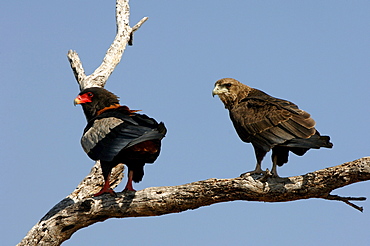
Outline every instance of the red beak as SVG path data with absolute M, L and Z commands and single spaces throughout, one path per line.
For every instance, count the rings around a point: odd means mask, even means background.
M 82 95 L 78 95 L 74 100 L 74 105 L 81 104 L 89 102 L 91 102 L 91 98 L 86 95 L 88 94 L 84 94 Z

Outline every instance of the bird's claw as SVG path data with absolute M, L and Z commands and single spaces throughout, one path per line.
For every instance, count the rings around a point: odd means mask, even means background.
M 265 169 L 267 170 L 263 172 L 263 175 L 260 179 L 259 177 L 259 181 L 264 182 L 266 182 L 268 178 L 274 177 L 274 174 L 269 171 L 269 169 Z
M 266 180 L 269 178 L 278 178 L 280 177 L 276 174 L 272 172 L 268 169 L 265 170 L 267 171 L 260 170 L 256 170 L 244 173 L 240 175 L 241 178 L 245 178 L 249 176 L 255 175 L 257 176 L 258 174 L 258 180 L 262 182 L 268 181 Z
M 101 190 L 97 193 L 92 195 L 92 197 L 96 197 L 104 194 L 109 194 L 114 197 L 117 197 L 117 195 L 113 189 L 109 188 L 110 189 L 103 189 Z
M 251 171 L 244 173 L 243 172 L 240 176 L 241 178 L 245 178 L 249 176 L 256 175 L 264 175 L 265 172 L 261 170 L 253 170 L 255 171 Z

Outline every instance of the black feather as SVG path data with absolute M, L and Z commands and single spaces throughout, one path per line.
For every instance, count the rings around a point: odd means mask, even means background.
M 88 123 L 84 130 L 81 140 L 82 147 L 91 159 L 96 160 L 100 160 L 104 178 L 105 184 L 101 191 L 94 195 L 99 195 L 105 193 L 114 193 L 109 187 L 109 176 L 113 167 L 120 163 L 127 164 L 129 171 L 129 178 L 125 189 L 133 191 L 130 176 L 134 182 L 138 182 L 142 180 L 144 173 L 144 165 L 147 163 L 153 163 L 160 154 L 161 142 L 167 131 L 163 123 L 158 123 L 155 119 L 151 118 L 144 114 L 139 114 L 131 110 L 126 106 L 120 106 L 117 96 L 110 92 L 102 88 L 88 88 L 80 93 L 82 100 L 79 101 L 83 108 Z

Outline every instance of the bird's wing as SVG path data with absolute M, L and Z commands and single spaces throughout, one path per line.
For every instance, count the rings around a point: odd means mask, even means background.
M 121 150 L 129 148 L 139 143 L 149 140 L 160 139 L 164 137 L 163 133 L 159 132 L 157 128 L 158 124 L 155 120 L 148 117 L 138 117 L 135 113 L 134 117 L 126 115 L 114 116 L 108 112 L 107 114 L 103 114 L 91 120 L 87 126 L 81 139 L 81 143 L 84 150 L 92 160 L 112 161 L 114 157 L 118 155 Z
M 242 140 L 247 142 L 251 142 L 256 146 L 266 150 L 267 151 L 273 146 L 295 138 L 308 138 L 314 134 L 315 134 L 315 123 L 308 113 L 298 108 L 295 104 L 288 101 L 265 95 L 260 97 L 247 97 L 239 102 L 240 103 L 230 111 L 230 116 L 237 131 Z

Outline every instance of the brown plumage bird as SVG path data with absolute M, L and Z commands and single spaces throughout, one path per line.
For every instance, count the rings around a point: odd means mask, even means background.
M 332 148 L 332 144 L 329 136 L 321 136 L 319 132 L 315 129 L 315 122 L 310 116 L 310 114 L 298 108 L 298 106 L 291 102 L 273 97 L 259 90 L 247 86 L 232 78 L 224 78 L 217 81 L 213 90 L 213 96 L 218 95 L 221 100 L 229 111 L 229 115 L 236 131 L 242 141 L 253 144 L 254 149 L 257 162 L 255 170 L 247 173 L 252 174 L 259 174 L 263 173 L 261 166 L 262 161 L 267 152 L 272 149 L 272 175 L 277 176 L 277 166 L 281 166 L 288 162 L 288 156 L 290 151 L 297 155 L 302 156 L 311 148 L 318 149 L 321 147 Z
M 102 170 L 105 182 L 101 190 L 93 196 L 98 196 L 105 193 L 116 194 L 110 187 L 109 179 L 112 168 L 121 163 L 125 164 L 128 168 L 128 180 L 124 190 L 134 191 L 131 181 L 140 182 L 144 175 L 144 165 L 147 163 L 153 163 L 160 154 L 161 142 L 167 131 L 163 123 L 157 123 L 157 121 L 143 114 L 135 113 L 139 110 L 131 110 L 126 106 L 121 106 L 117 96 L 102 88 L 94 87 L 83 90 L 75 99 L 75 104 L 81 104 L 88 123 L 81 139 L 81 144 L 84 150 L 90 158 L 96 161 L 100 160 Z

